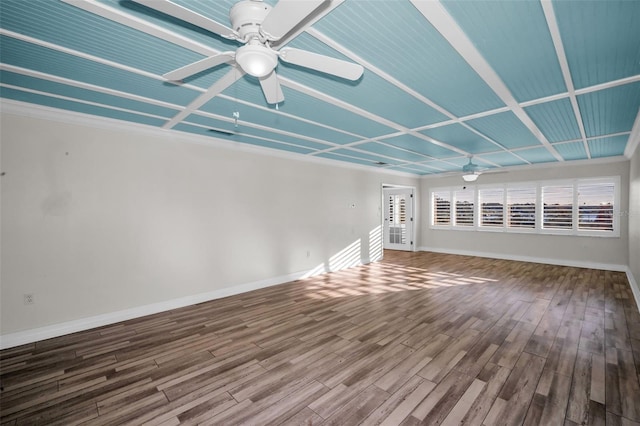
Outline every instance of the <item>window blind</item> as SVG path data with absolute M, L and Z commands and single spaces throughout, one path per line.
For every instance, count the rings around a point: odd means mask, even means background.
M 488 227 L 502 227 L 504 219 L 504 192 L 503 188 L 488 188 L 479 190 L 479 201 L 481 209 L 480 225 Z
M 578 184 L 578 228 L 584 230 L 609 231 L 613 231 L 613 211 L 615 192 L 615 187 L 613 183 L 610 182 Z
M 507 228 L 535 228 L 536 224 L 536 186 L 522 186 L 520 187 L 507 187 Z
M 474 191 L 469 189 L 456 191 L 454 192 L 455 206 L 455 226 L 474 226 Z
M 572 229 L 573 225 L 573 185 L 554 185 L 552 186 L 542 186 L 542 192 L 543 214 L 543 229 Z

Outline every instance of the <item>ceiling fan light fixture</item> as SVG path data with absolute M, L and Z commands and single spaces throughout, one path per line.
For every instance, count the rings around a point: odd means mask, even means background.
M 472 182 L 476 181 L 479 175 L 475 173 L 471 172 L 473 173 L 469 173 L 462 175 L 463 180 L 466 182 Z
M 246 73 L 252 76 L 259 78 L 269 75 L 277 65 L 278 59 L 276 53 L 261 44 L 247 44 L 238 49 L 235 56 L 235 60 Z

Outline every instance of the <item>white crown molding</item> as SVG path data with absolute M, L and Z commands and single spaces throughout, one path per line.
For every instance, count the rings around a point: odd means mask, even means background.
M 114 131 L 119 131 L 160 138 L 168 141 L 180 143 L 186 142 L 214 147 L 227 150 L 244 152 L 271 157 L 281 158 L 295 161 L 319 164 L 358 171 L 418 179 L 420 175 L 382 168 L 378 168 L 308 155 L 304 155 L 240 143 L 234 143 L 211 136 L 204 136 L 168 129 L 163 129 L 152 126 L 96 116 L 78 112 L 65 110 L 18 101 L 6 99 L 0 99 L 0 111 L 4 114 L 27 117 Z

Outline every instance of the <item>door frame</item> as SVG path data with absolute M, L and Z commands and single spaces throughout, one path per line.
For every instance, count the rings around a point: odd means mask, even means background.
M 418 204 L 416 201 L 418 196 L 416 187 L 411 185 L 403 185 L 382 183 L 380 191 L 380 205 L 379 210 L 380 224 L 382 232 L 383 244 L 383 249 L 382 258 L 384 258 L 384 244 L 385 214 L 384 210 L 385 202 L 385 196 L 384 189 L 409 189 L 413 191 L 412 204 L 413 219 L 410 238 L 414 243 L 410 251 L 413 252 L 417 251 L 417 240 L 416 238 L 418 226 Z

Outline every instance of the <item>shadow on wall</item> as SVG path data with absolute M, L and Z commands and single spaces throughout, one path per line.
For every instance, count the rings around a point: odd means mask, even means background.
M 368 244 L 369 252 L 364 254 L 362 244 L 360 238 L 354 241 L 338 252 L 330 257 L 327 261 L 320 264 L 312 269 L 302 277 L 303 279 L 329 272 L 333 272 L 352 267 L 362 264 L 376 261 L 381 259 L 383 251 L 382 236 L 382 226 L 378 226 L 370 231 Z

